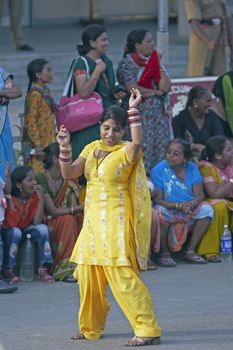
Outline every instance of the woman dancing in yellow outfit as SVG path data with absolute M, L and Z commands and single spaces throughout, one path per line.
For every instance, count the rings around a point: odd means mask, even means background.
M 125 344 L 129 346 L 138 346 L 160 344 L 161 329 L 157 323 L 153 309 L 153 304 L 149 293 L 139 276 L 139 269 L 146 269 L 148 252 L 150 240 L 151 210 L 150 198 L 140 148 L 142 138 L 141 121 L 136 108 L 141 101 L 141 96 L 138 90 L 133 89 L 129 103 L 129 122 L 131 129 L 132 142 L 128 143 L 121 141 L 127 121 L 124 111 L 118 106 L 111 106 L 103 115 L 100 128 L 101 140 L 93 142 L 85 147 L 78 158 L 71 165 L 71 148 L 69 144 L 70 136 L 66 129 L 62 126 L 58 134 L 57 139 L 60 146 L 60 162 L 62 175 L 66 179 L 77 177 L 84 173 L 87 180 L 87 191 L 86 195 L 83 227 L 70 259 L 78 265 L 74 273 L 75 278 L 79 281 L 80 300 L 79 321 L 80 330 L 72 339 L 99 339 L 104 329 L 109 306 L 106 295 L 106 288 L 108 283 L 114 296 L 128 319 L 136 335 Z

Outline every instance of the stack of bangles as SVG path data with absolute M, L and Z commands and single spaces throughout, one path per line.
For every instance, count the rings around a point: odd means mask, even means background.
M 140 127 L 142 126 L 141 119 L 139 113 L 139 112 L 136 108 L 130 107 L 130 108 L 127 112 L 129 117 L 128 118 L 130 127 L 140 126 Z
M 69 162 L 70 164 L 71 160 L 71 146 L 69 145 L 67 146 L 59 146 L 60 152 L 59 157 L 59 161 L 62 162 Z

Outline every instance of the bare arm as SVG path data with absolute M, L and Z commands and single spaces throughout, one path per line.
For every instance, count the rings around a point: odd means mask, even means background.
M 39 199 L 39 204 L 37 210 L 33 219 L 33 224 L 36 225 L 41 224 L 43 220 L 44 216 L 44 195 L 42 187 L 39 185 L 37 185 L 36 188 L 36 190 L 39 196 L 40 200 Z
M 65 180 L 72 179 L 73 179 L 80 176 L 84 173 L 84 169 L 86 160 L 82 157 L 78 157 L 72 164 L 71 161 L 71 152 L 70 139 L 70 135 L 67 129 L 62 125 L 58 133 L 57 138 L 57 142 L 59 143 L 60 151 L 59 161 L 60 163 L 61 173 L 63 177 Z
M 142 97 L 145 98 L 156 96 L 162 96 L 163 94 L 163 92 L 157 89 L 150 89 L 142 87 L 135 83 L 128 83 L 126 86 L 128 92 L 130 92 L 133 90 L 131 89 L 136 89 L 140 92 Z
M 98 80 L 99 79 L 101 74 L 106 70 L 106 64 L 100 59 L 96 61 L 96 66 L 91 76 L 88 78 L 86 74 L 83 74 L 75 76 L 75 79 L 76 89 L 79 94 L 81 98 L 88 98 L 94 90 Z
M 12 79 L 7 79 L 5 83 L 5 87 L 1 90 L 0 91 L 0 96 L 5 97 L 9 99 L 15 99 L 21 96 L 22 95 L 21 90 L 14 82 Z
M 167 76 L 167 72 L 163 69 L 160 70 L 160 74 L 161 78 L 160 76 L 159 87 L 159 91 L 162 91 L 160 92 L 166 93 L 170 91 L 171 89 L 171 81 L 168 75 Z
M 233 183 L 231 182 L 230 182 L 220 185 L 214 182 L 208 182 L 210 183 L 205 183 L 204 186 L 206 193 L 212 198 L 227 198 L 229 194 L 233 189 Z
M 130 161 L 132 162 L 136 161 L 138 154 L 139 151 L 141 147 L 142 139 L 142 126 L 138 110 L 136 108 L 141 101 L 141 95 L 138 89 L 132 89 L 131 95 L 129 101 L 129 112 L 128 110 L 130 128 L 131 132 L 131 136 L 132 140 L 129 146 L 127 151 L 127 155 Z
M 45 198 L 45 209 L 47 214 L 52 216 L 52 218 L 55 218 L 59 216 L 66 215 L 75 215 L 82 212 L 83 211 L 83 207 L 78 205 L 76 200 L 74 202 L 72 197 L 72 204 L 71 208 L 59 207 L 58 208 L 55 206 L 53 201 L 49 195 L 49 194 L 46 193 L 44 196 Z
M 12 188 L 12 184 L 10 176 L 10 170 L 11 166 L 10 163 L 7 163 L 5 167 L 5 175 L 6 179 L 4 189 L 4 194 L 6 195 L 10 195 Z

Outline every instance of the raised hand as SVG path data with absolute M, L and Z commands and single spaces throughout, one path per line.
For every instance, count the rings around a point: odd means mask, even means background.
M 129 101 L 129 108 L 137 108 L 137 107 L 141 102 L 142 101 L 141 94 L 139 90 L 135 88 L 132 88 L 131 93 L 131 95 Z
M 60 129 L 59 130 L 56 138 L 59 145 L 63 147 L 65 147 L 69 145 L 70 143 L 70 135 L 68 131 L 64 126 L 65 125 L 61 125 Z

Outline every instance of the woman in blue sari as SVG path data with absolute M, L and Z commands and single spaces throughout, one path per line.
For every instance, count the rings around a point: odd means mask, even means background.
M 8 113 L 8 106 L 10 99 L 14 99 L 21 96 L 21 91 L 19 87 L 13 82 L 13 76 L 7 72 L 0 66 L 0 176 L 5 180 L 5 164 L 10 163 L 12 164 L 14 160 L 13 145 L 13 141 L 9 118 Z M 13 168 L 11 165 L 11 169 Z
M 175 266 L 176 262 L 172 259 L 170 251 L 179 251 L 186 240 L 189 229 L 192 228 L 192 235 L 185 254 L 185 260 L 191 263 L 195 263 L 202 264 L 208 262 L 204 259 L 195 253 L 197 247 L 201 239 L 207 230 L 213 217 L 213 208 L 207 203 L 203 202 L 204 198 L 204 192 L 202 182 L 202 178 L 198 169 L 197 165 L 189 161 L 191 153 L 191 148 L 189 143 L 182 139 L 175 139 L 169 143 L 166 153 L 166 159 L 157 164 L 151 171 L 151 179 L 155 186 L 156 190 L 156 197 L 155 201 L 160 223 L 161 239 L 161 244 L 159 256 L 159 264 L 163 266 Z

